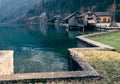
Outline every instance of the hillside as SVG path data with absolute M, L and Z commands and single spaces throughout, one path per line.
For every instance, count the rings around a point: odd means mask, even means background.
M 7 22 L 14 19 L 15 18 L 21 15 L 26 12 L 37 3 L 41 1 L 39 0 L 0 0 L 0 22 Z
M 52 16 L 59 13 L 60 14 L 64 15 L 72 12 L 80 10 L 81 12 L 85 12 L 89 10 L 97 12 L 95 11 L 105 11 L 112 12 L 113 10 L 113 4 L 114 0 L 68 0 L 70 1 L 66 0 L 41 0 L 43 1 L 39 0 L 31 0 L 31 3 L 30 0 L 16 0 L 18 1 L 11 2 L 11 4 L 5 3 L 8 5 L 4 5 L 3 3 L 2 7 L 0 6 L 0 18 L 2 21 L 0 22 L 3 22 L 9 20 L 9 21 L 12 20 L 14 22 L 18 21 L 20 23 L 24 23 L 27 19 L 28 18 L 34 16 L 38 16 L 42 13 L 45 12 L 50 16 Z M 120 0 L 116 0 L 116 9 L 117 9 L 116 13 L 117 21 L 120 21 Z M 7 1 L 5 0 L 1 0 L 0 3 L 1 5 L 2 1 Z M 13 1 L 11 0 L 6 0 L 10 3 L 10 1 Z M 5 8 L 6 9 L 2 10 L 1 9 Z M 35 4 L 36 2 L 36 6 Z
M 68 0 L 70 1 L 66 0 L 43 0 L 38 4 L 37 4 L 33 7 L 30 9 L 29 10 L 24 16 L 24 18 L 28 18 L 34 16 L 39 16 L 42 12 L 46 12 L 46 13 L 50 15 L 48 16 L 52 16 L 59 13 L 59 14 L 66 15 L 64 14 L 69 13 L 80 10 L 81 12 L 85 12 L 89 10 L 97 12 L 95 11 L 104 11 L 113 12 L 113 4 L 114 0 L 88 0 L 90 1 L 86 0 Z M 117 9 L 116 13 L 117 21 L 120 21 L 120 15 L 119 17 L 120 11 L 120 0 L 116 0 L 116 9 Z M 22 21 L 21 18 L 20 20 Z

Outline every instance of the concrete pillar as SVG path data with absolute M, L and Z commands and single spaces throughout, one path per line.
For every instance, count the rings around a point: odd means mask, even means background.
M 0 52 L 0 75 L 10 75 L 14 73 L 14 66 L 13 55 L 13 51 L 11 50 L 3 50 L 1 51 Z

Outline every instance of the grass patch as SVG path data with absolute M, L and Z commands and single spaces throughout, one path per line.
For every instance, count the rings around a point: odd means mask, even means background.
M 85 51 L 78 51 L 77 53 L 91 65 L 91 66 L 104 78 L 98 81 L 90 82 L 89 80 L 89 83 L 94 84 L 95 84 L 94 82 L 97 82 L 95 83 L 98 84 L 104 84 L 102 83 L 107 84 L 116 84 L 120 83 L 120 53 L 115 52 L 111 51 L 102 51 L 98 50 L 100 51 L 96 50 L 89 50 Z
M 120 32 L 116 32 L 118 33 L 114 33 L 106 35 L 94 37 L 90 38 L 92 40 L 97 41 L 101 43 L 109 45 L 117 49 L 117 52 L 120 52 L 120 45 L 119 47 L 120 43 Z

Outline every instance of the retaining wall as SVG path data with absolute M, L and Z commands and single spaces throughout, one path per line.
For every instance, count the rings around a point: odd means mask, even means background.
M 99 36 L 104 35 L 111 34 L 112 33 L 116 33 L 120 31 L 110 31 L 112 32 L 107 32 L 97 33 L 86 35 L 81 36 L 77 36 L 76 39 L 83 41 L 88 44 L 95 46 L 97 47 L 92 47 L 92 49 L 96 49 L 97 48 L 105 50 L 110 50 L 115 51 L 116 49 L 115 48 L 110 46 L 111 45 L 106 45 L 95 41 L 88 39 L 91 37 Z M 90 49 L 90 48 L 89 47 L 89 49 Z
M 19 74 L 13 74 L 14 70 L 13 72 L 13 51 L 2 51 L 0 54 L 1 54 L 0 61 L 0 75 L 4 75 L 2 76 L 0 76 L 0 82 L 9 81 L 13 81 L 28 80 L 40 80 L 55 79 L 61 79 L 76 78 L 82 78 L 91 77 L 89 78 L 94 77 L 99 77 L 99 75 L 87 62 L 75 53 L 78 49 L 86 50 L 87 49 L 87 50 L 91 49 L 95 49 L 110 50 L 115 50 L 115 48 L 111 47 L 112 46 L 102 44 L 91 40 L 87 38 L 90 37 L 101 35 L 108 34 L 108 32 L 106 33 L 99 33 L 87 35 L 80 36 L 76 37 L 76 38 L 96 47 L 89 48 L 75 48 L 69 49 L 69 52 L 72 59 L 76 61 L 82 69 L 82 71 L 78 71 L 62 72 L 49 72 L 39 73 L 35 73 Z M 114 32 L 109 32 L 112 33 L 116 33 Z

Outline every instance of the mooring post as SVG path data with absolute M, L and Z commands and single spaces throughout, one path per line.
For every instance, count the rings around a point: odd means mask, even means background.
M 83 35 L 85 32 L 85 27 L 83 25 L 82 29 L 83 27 Z

